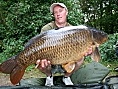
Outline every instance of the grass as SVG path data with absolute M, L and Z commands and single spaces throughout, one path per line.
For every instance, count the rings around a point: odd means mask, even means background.
M 111 76 L 118 75 L 118 71 L 117 73 L 114 69 L 117 67 L 118 67 L 118 61 L 113 61 L 115 62 L 102 62 L 102 64 L 106 66 L 110 71 L 109 76 Z

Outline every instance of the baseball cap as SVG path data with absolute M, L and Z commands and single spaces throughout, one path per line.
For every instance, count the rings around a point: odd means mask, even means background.
M 68 11 L 67 7 L 62 3 L 53 3 L 50 7 L 50 12 L 53 13 L 53 8 L 58 5 L 64 8 Z

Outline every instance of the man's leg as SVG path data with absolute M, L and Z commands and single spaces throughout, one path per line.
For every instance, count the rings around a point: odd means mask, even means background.
M 37 64 L 36 68 L 37 66 L 39 70 L 45 74 L 46 74 L 47 77 L 46 78 L 45 86 L 53 86 L 53 77 L 51 73 L 51 66 L 50 61 L 48 61 L 46 59 L 40 60 L 42 61 L 38 60 L 36 64 Z
M 63 77 L 63 81 L 65 84 L 66 85 L 73 85 L 73 84 L 70 77 L 74 72 L 78 70 L 83 63 L 84 62 L 84 58 L 83 57 L 80 61 L 76 62 L 74 70 L 70 73 L 65 73 L 65 76 Z

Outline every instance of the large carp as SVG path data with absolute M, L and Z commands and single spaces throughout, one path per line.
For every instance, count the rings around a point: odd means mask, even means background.
M 25 70 L 29 65 L 34 64 L 35 64 L 38 59 L 42 60 L 43 59 L 47 59 L 52 63 L 50 64 L 54 65 L 60 64 L 64 66 L 63 67 L 67 72 L 72 71 L 71 67 L 69 67 L 77 61 L 81 60 L 81 58 L 83 58 L 89 47 L 93 46 L 93 53 L 91 54 L 94 54 L 93 59 L 97 61 L 100 59 L 100 56 L 95 54 L 98 53 L 97 47 L 101 44 L 105 42 L 107 39 L 107 35 L 105 32 L 101 31 L 91 28 L 81 25 L 79 26 L 70 26 L 68 27 L 60 28 L 57 30 L 53 29 L 53 30 L 46 31 L 34 37 L 30 40 L 28 42 L 25 47 L 23 51 L 22 51 L 17 55 L 10 58 L 4 62 L 0 65 L 0 71 L 7 74 L 10 74 L 10 79 L 13 84 L 17 84 L 21 79 L 24 74 Z M 69 70 L 71 69 L 71 71 Z

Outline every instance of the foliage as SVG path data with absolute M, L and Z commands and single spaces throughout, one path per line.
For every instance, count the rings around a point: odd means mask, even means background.
M 1 62 L 10 57 L 14 55 L 16 55 L 16 53 L 21 52 L 19 51 L 23 49 L 23 46 L 20 45 L 22 45 L 24 40 L 23 39 L 21 36 L 20 40 L 16 41 L 16 39 L 15 38 L 11 38 L 8 40 L 9 39 L 4 39 L 3 42 L 4 43 L 1 47 L 4 51 L 0 53 L 0 58 L 1 56 L 0 62 Z
M 100 48 L 101 58 L 103 61 L 113 62 L 114 61 L 118 61 L 118 57 L 117 57 L 115 52 L 116 46 L 115 45 L 118 39 L 118 34 L 117 33 L 115 34 L 110 34 L 108 37 L 108 41 L 102 45 L 101 46 Z
M 118 32 L 118 20 L 117 16 L 118 12 L 118 1 L 116 0 L 80 0 L 80 3 L 79 3 L 81 7 L 83 14 L 84 12 L 85 18 L 84 16 L 85 22 L 85 24 L 90 25 L 90 26 L 98 28 L 105 31 L 106 32 L 110 34 L 113 33 L 111 34 Z
M 53 20 L 53 17 L 50 12 L 49 14 L 49 9 L 50 5 L 54 2 L 63 2 L 67 5 L 70 12 L 69 13 L 68 20 L 71 24 L 76 25 L 81 23 L 83 21 L 79 19 L 83 19 L 81 11 L 78 11 L 77 13 L 77 7 L 73 5 L 75 4 L 73 0 L 67 1 L 62 0 L 58 1 L 52 0 L 46 1 L 48 0 L 10 0 L 1 0 L 0 3 L 0 20 L 1 18 L 0 25 L 0 54 L 1 58 L 0 61 L 4 61 L 5 60 L 13 55 L 14 55 L 20 52 L 24 48 L 24 44 L 31 38 L 36 35 L 40 33 L 41 27 L 48 23 L 49 22 Z M 70 10 L 72 9 L 70 8 L 76 8 L 74 9 Z M 45 1 L 45 5 L 44 3 Z

